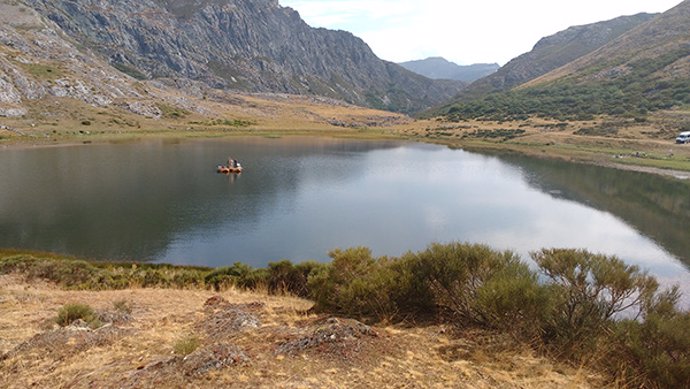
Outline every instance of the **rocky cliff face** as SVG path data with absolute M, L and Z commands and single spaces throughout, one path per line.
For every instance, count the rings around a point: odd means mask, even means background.
M 33 10 L 16 1 L 1 1 L 0 6 L 0 116 L 21 116 L 27 113 L 27 105 L 34 101 L 52 97 L 77 99 L 94 106 L 103 106 L 122 103 L 128 99 L 137 100 L 145 96 L 132 85 L 132 80 L 118 72 L 114 71 L 109 65 L 83 53 L 62 34 L 60 28 L 43 18 Z
M 173 80 L 180 78 L 202 81 L 212 87 L 242 91 L 311 94 L 336 98 L 357 104 L 408 112 L 417 111 L 446 100 L 457 93 L 463 83 L 444 81 L 434 81 L 412 73 L 394 64 L 379 60 L 363 41 L 348 32 L 310 28 L 293 9 L 280 7 L 277 0 L 82 0 L 78 2 L 67 0 L 25 0 L 27 4 L 52 21 L 83 46 L 92 50 L 118 69 L 136 78 Z

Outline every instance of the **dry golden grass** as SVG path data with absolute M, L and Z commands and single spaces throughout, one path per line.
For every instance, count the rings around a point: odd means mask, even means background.
M 276 352 L 279 345 L 315 336 L 327 328 L 325 319 L 304 313 L 312 304 L 301 299 L 235 291 L 224 292 L 221 296 L 233 306 L 259 318 L 260 326 L 231 331 L 226 328 L 212 336 L 205 330 L 214 311 L 203 304 L 215 294 L 205 291 L 144 289 L 98 292 L 60 290 L 46 283 L 27 284 L 16 276 L 0 276 L 0 355 L 8 353 L 9 357 L 0 362 L 0 386 L 10 388 L 40 387 L 99 388 L 141 387 L 354 388 L 385 387 L 416 388 L 588 388 L 601 386 L 601 379 L 586 371 L 571 368 L 537 356 L 530 350 L 503 337 L 479 331 L 456 333 L 440 326 L 417 328 L 389 327 L 372 329 L 378 336 L 328 337 L 326 342 L 284 354 Z M 83 337 L 81 330 L 72 332 L 56 328 L 51 322 L 63 304 L 78 302 L 87 303 L 99 312 L 113 310 L 113 302 L 125 300 L 132 307 L 131 320 L 89 333 L 94 334 L 108 330 L 110 335 L 97 338 Z M 189 370 L 189 360 L 174 355 L 175 344 L 183 336 L 198 336 L 202 347 L 212 350 L 219 345 L 231 344 L 248 359 L 227 366 L 205 370 Z M 42 336 L 70 336 L 60 348 L 32 348 Z M 357 322 L 339 320 L 337 325 L 344 327 Z

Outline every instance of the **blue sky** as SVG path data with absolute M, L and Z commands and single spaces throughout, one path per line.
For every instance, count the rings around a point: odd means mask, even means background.
M 396 62 L 425 58 L 431 56 L 441 56 L 460 64 L 487 62 L 497 62 L 502 65 L 511 59 L 530 50 L 540 38 L 565 29 L 570 26 L 592 23 L 641 12 L 663 12 L 680 3 L 680 0 L 579 0 L 575 1 L 541 0 L 477 0 L 471 1 L 453 0 L 279 0 L 281 5 L 295 8 L 310 26 L 350 31 L 364 40 L 380 58 Z

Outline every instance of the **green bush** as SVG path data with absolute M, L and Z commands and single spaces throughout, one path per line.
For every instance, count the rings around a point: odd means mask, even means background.
M 74 304 L 68 304 L 63 306 L 58 312 L 58 314 L 55 320 L 57 324 L 63 327 L 67 326 L 80 319 L 88 323 L 89 327 L 94 328 L 100 327 L 101 324 L 95 311 L 89 305 L 76 303 Z
M 545 341 L 555 346 L 564 353 L 588 353 L 596 346 L 598 336 L 607 332 L 613 317 L 623 312 L 639 316 L 643 314 L 646 302 L 652 299 L 658 288 L 656 280 L 645 272 L 641 272 L 637 266 L 628 265 L 616 257 L 590 253 L 585 250 L 563 249 L 544 249 L 531 255 L 552 286 L 552 295 L 555 300 L 554 311 L 545 329 Z
M 180 355 L 185 356 L 190 354 L 198 349 L 201 345 L 201 340 L 197 336 L 193 335 L 187 335 L 178 339 L 173 346 L 174 353 Z
M 219 291 L 234 286 L 234 287 L 247 288 L 248 281 L 253 270 L 251 267 L 245 264 L 237 262 L 231 266 L 218 268 L 212 271 L 203 278 L 206 285 L 212 286 L 214 290 Z
M 308 286 L 317 311 L 334 313 L 367 319 L 396 321 L 409 319 L 415 321 L 441 317 L 460 326 L 481 325 L 486 327 L 516 330 L 529 328 L 530 336 L 536 336 L 552 305 L 547 288 L 539 284 L 536 275 L 511 252 L 497 252 L 487 246 L 456 243 L 446 244 L 433 244 L 423 252 L 409 253 L 398 259 L 373 258 L 370 250 L 362 247 L 331 252 L 332 261 L 330 265 L 312 272 L 308 279 Z
M 628 384 L 639 387 L 674 388 L 685 388 L 690 387 L 690 312 L 681 313 L 676 312 L 670 315 L 665 315 L 652 314 L 643 321 L 627 320 L 620 323 L 617 327 L 615 335 L 616 348 L 610 354 L 609 360 L 617 362 L 608 364 L 612 373 L 620 373 Z
M 272 294 L 292 294 L 301 297 L 305 297 L 309 296 L 308 279 L 309 275 L 313 272 L 317 272 L 326 265 L 311 261 L 305 262 L 295 265 L 291 262 L 287 260 L 268 264 L 268 291 Z
M 421 292 L 425 299 L 429 295 L 433 296 L 433 304 L 444 313 L 452 314 L 452 320 L 461 325 L 490 324 L 490 319 L 486 314 L 477 304 L 481 288 L 503 272 L 509 267 L 517 267 L 520 263 L 519 258 L 511 252 L 497 252 L 484 245 L 478 245 L 455 243 L 449 244 L 433 244 L 425 250 L 415 255 L 414 259 L 410 260 L 411 271 L 423 284 L 414 286 L 412 290 L 428 289 Z M 421 301 L 425 306 L 419 308 L 429 309 L 429 301 Z
M 484 325 L 503 331 L 508 331 L 521 338 L 532 340 L 540 338 L 545 323 L 549 321 L 554 309 L 555 299 L 552 298 L 553 294 L 552 287 L 539 284 L 537 274 L 529 269 L 524 263 L 511 263 L 499 270 L 477 290 L 476 310 L 484 320 Z
M 317 268 L 309 274 L 308 285 L 310 296 L 315 302 L 314 309 L 319 312 L 327 312 L 345 315 L 362 319 L 385 320 L 396 316 L 395 293 L 396 286 L 395 279 L 396 274 L 392 271 L 386 258 L 374 259 L 369 248 L 358 247 L 345 250 L 335 250 L 330 253 L 332 260 L 330 266 Z

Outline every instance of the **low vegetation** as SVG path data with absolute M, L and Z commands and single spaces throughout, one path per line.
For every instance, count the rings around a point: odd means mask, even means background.
M 610 374 L 611 380 L 632 387 L 689 387 L 690 381 L 690 313 L 676 308 L 680 297 L 677 289 L 661 290 L 655 278 L 635 266 L 626 264 L 617 258 L 573 249 L 544 249 L 531 254 L 537 271 L 511 251 L 500 252 L 483 245 L 453 243 L 431 245 L 425 250 L 396 258 L 374 257 L 369 249 L 361 247 L 332 251 L 329 265 L 310 262 L 296 265 L 288 261 L 272 263 L 265 269 L 257 269 L 238 263 L 226 268 L 175 267 L 166 265 L 104 263 L 60 258 L 55 256 L 12 252 L 0 252 L 0 273 L 19 273 L 30 279 L 39 278 L 49 280 L 69 289 L 118 289 L 136 287 L 204 288 L 218 290 L 238 288 L 266 291 L 272 294 L 292 294 L 309 298 L 314 302 L 312 311 L 354 318 L 365 322 L 408 323 L 440 322 L 462 329 L 482 328 L 512 335 L 514 339 L 561 360 L 580 366 L 585 365 Z M 191 338 L 174 345 L 178 355 L 194 351 Z
M 60 67 L 56 65 L 51 64 L 29 63 L 31 64 L 23 64 L 24 69 L 31 75 L 39 79 L 46 80 L 55 80 L 62 77 L 64 74 Z
M 505 141 L 513 139 L 525 134 L 526 130 L 518 129 L 515 130 L 511 129 L 494 129 L 490 130 L 476 130 L 467 134 L 462 137 L 465 138 L 470 138 L 497 139 Z
M 180 119 L 188 116 L 192 113 L 185 109 L 179 107 L 164 103 L 158 102 L 157 106 L 161 112 L 164 118 L 171 119 Z
M 173 350 L 176 354 L 184 356 L 191 354 L 199 348 L 201 344 L 201 340 L 197 336 L 191 335 L 185 335 L 177 340 L 173 346 Z
M 634 117 L 642 121 L 647 113 L 679 106 L 687 106 L 690 102 L 690 98 L 686 91 L 690 88 L 687 80 L 660 83 L 648 91 L 632 89 L 635 84 L 625 84 L 625 81 L 596 85 L 558 85 L 492 94 L 477 100 L 455 104 L 447 110 L 447 118 L 452 121 L 481 118 L 488 120 L 526 120 L 529 116 L 582 121 L 591 120 L 598 115 L 609 115 L 619 117 Z
M 86 323 L 89 327 L 94 328 L 100 327 L 101 323 L 96 313 L 89 305 L 77 303 L 72 303 L 64 306 L 59 310 L 56 319 L 57 324 L 63 327 L 73 324 L 76 321 L 80 320 Z
M 257 124 L 256 122 L 248 120 L 236 119 L 213 119 L 215 120 L 201 121 L 193 121 L 189 123 L 195 125 L 216 126 L 228 127 L 245 128 Z

